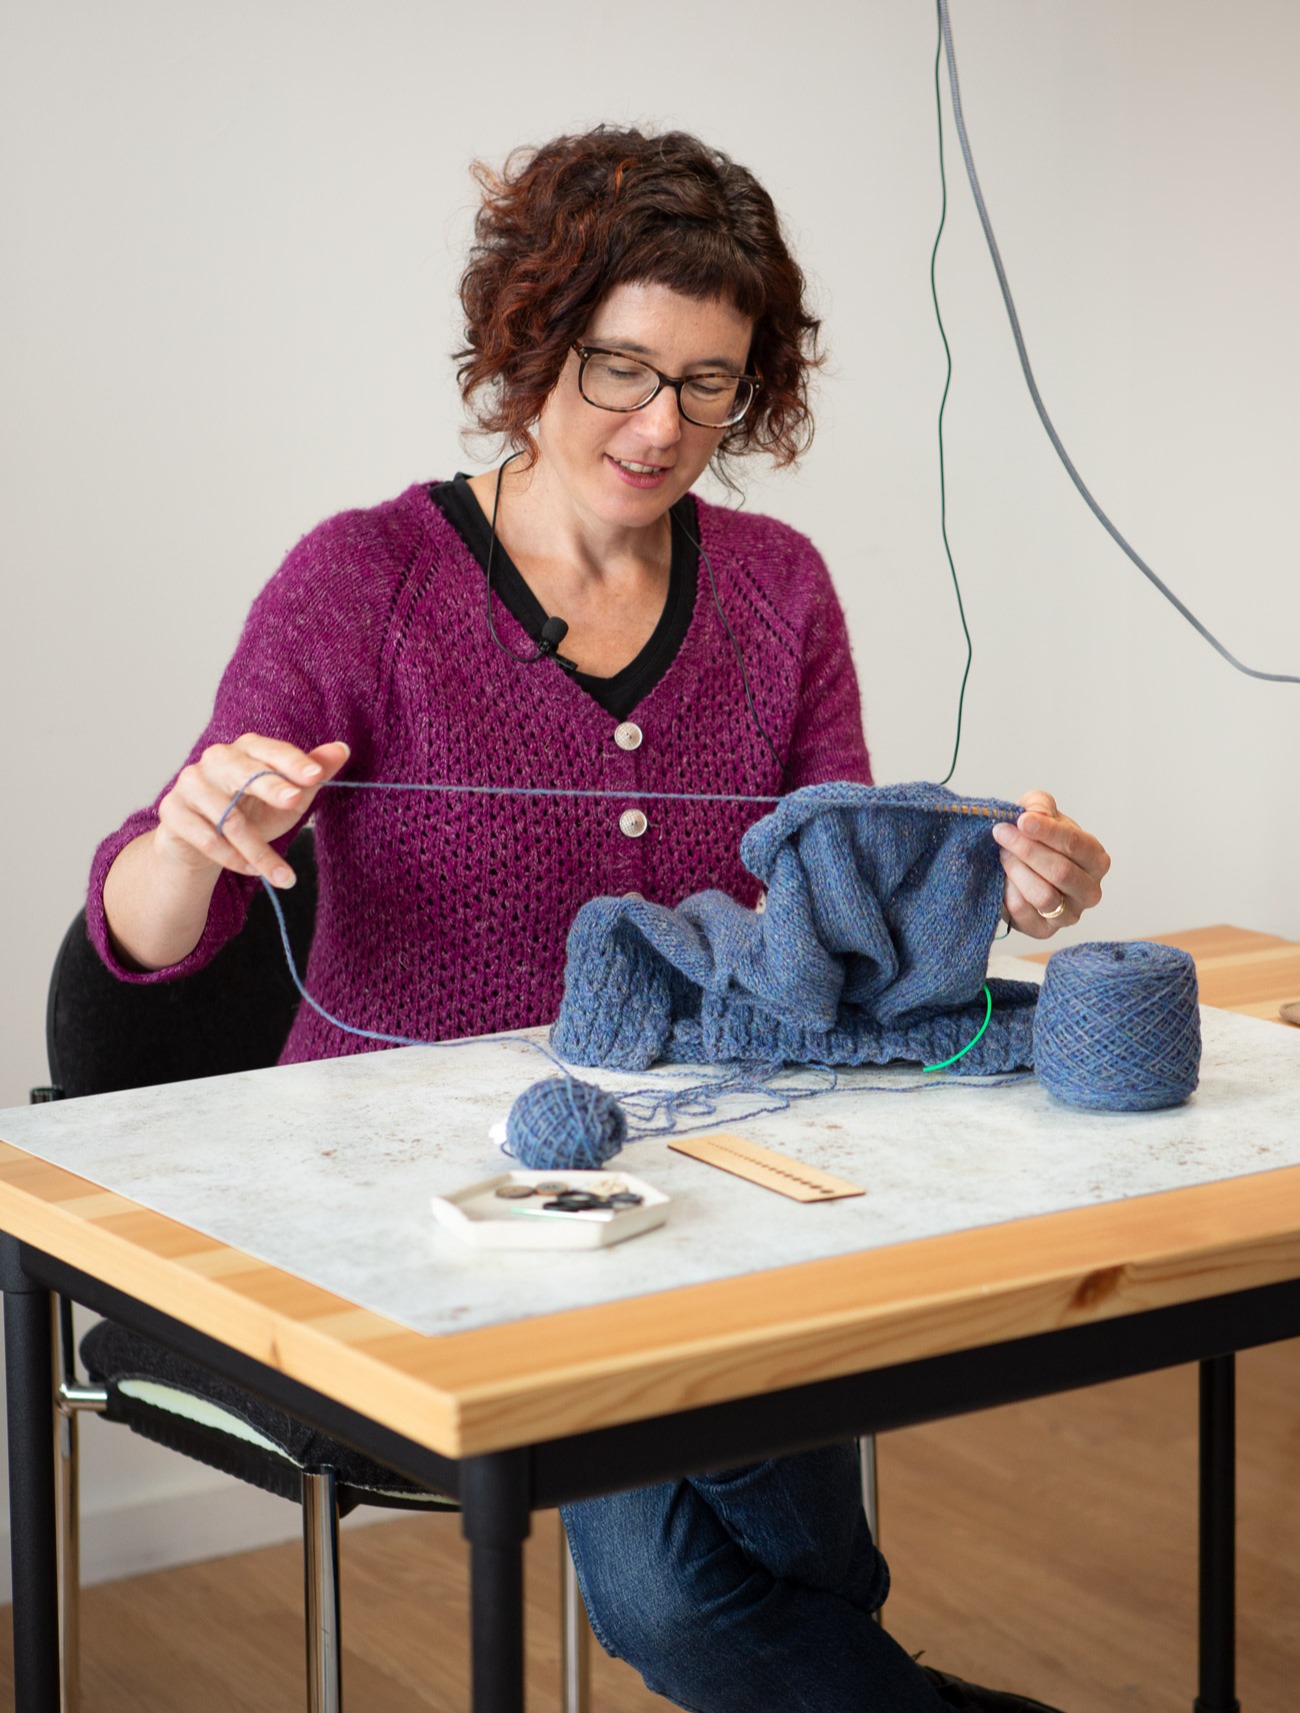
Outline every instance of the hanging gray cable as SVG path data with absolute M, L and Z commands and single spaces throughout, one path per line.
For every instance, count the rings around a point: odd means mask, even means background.
M 950 82 L 954 120 L 967 173 L 1010 322 L 1021 366 L 1036 410 L 1050 440 L 1073 483 L 1095 516 L 1119 547 L 1150 582 L 1224 659 L 1244 674 L 1271 682 L 1300 683 L 1300 675 L 1260 671 L 1239 661 L 1195 615 L 1136 552 L 1096 501 L 1069 457 L 1044 406 L 1032 370 L 1006 274 L 979 183 L 964 121 L 949 11 L 948 0 L 936 0 Z

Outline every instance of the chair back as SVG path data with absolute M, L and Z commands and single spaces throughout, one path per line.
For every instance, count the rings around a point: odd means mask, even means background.
M 271 1066 L 277 1061 L 296 1015 L 299 997 L 286 966 L 278 925 L 265 893 L 259 888 L 252 898 L 243 930 L 200 971 L 174 980 L 145 984 L 122 982 L 106 968 L 87 938 L 84 909 L 73 921 L 58 952 L 51 977 L 47 1007 L 47 1049 L 52 1089 L 39 1092 L 46 1098 L 69 1098 Z M 317 885 L 313 835 L 309 828 L 299 832 L 287 854 L 298 884 L 280 895 L 296 966 L 304 971 L 314 927 Z

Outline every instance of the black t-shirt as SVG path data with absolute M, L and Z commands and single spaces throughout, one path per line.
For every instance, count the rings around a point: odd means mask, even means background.
M 628 665 L 609 678 L 574 671 L 574 680 L 616 719 L 624 720 L 666 673 L 686 636 L 696 599 L 698 572 L 698 520 L 693 500 L 686 494 L 672 507 L 671 556 L 669 587 L 664 609 L 648 642 Z M 486 572 L 491 539 L 490 524 L 462 472 L 453 481 L 429 485 L 430 498 L 448 518 Z M 539 642 L 548 615 L 498 539 L 492 555 L 492 588 L 530 637 Z M 539 662 L 539 669 L 564 670 L 551 660 Z

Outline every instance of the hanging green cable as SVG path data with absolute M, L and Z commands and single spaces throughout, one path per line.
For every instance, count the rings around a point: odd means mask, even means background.
M 937 323 L 944 348 L 947 368 L 938 421 L 939 479 L 941 507 L 941 533 L 957 601 L 959 615 L 966 644 L 966 661 L 959 693 L 954 747 L 950 767 L 939 783 L 946 785 L 955 773 L 961 739 L 964 699 L 973 659 L 973 647 L 947 531 L 946 508 L 946 477 L 944 447 L 944 415 L 952 378 L 952 357 L 942 318 L 937 289 L 936 268 L 938 252 L 946 221 L 947 197 L 943 139 L 943 118 L 940 73 L 943 45 L 942 16 L 940 12 L 940 23 L 934 70 L 935 97 L 938 126 L 938 153 L 942 200 L 941 213 L 930 262 L 930 282 Z
M 993 1006 L 993 999 L 990 987 L 985 982 L 983 990 L 986 1001 L 986 1011 L 984 1020 L 978 1032 L 967 1045 L 945 1060 L 922 1067 L 923 1074 L 941 1070 L 955 1063 L 971 1051 L 983 1036 L 990 1023 Z

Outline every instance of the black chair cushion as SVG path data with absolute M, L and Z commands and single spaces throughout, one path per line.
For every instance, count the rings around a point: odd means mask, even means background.
M 329 1466 L 336 1472 L 340 1515 L 362 1503 L 406 1509 L 455 1508 L 454 1500 L 435 1494 L 281 1410 L 145 1338 L 109 1321 L 100 1321 L 82 1339 L 81 1354 L 89 1379 L 108 1390 L 106 1415 L 146 1437 L 291 1501 L 301 1501 L 301 1472 Z M 241 1436 L 235 1425 L 203 1420 L 203 1405 L 214 1406 L 270 1444 L 256 1444 Z M 131 1395 L 141 1383 L 150 1390 L 162 1388 L 160 1395 Z

